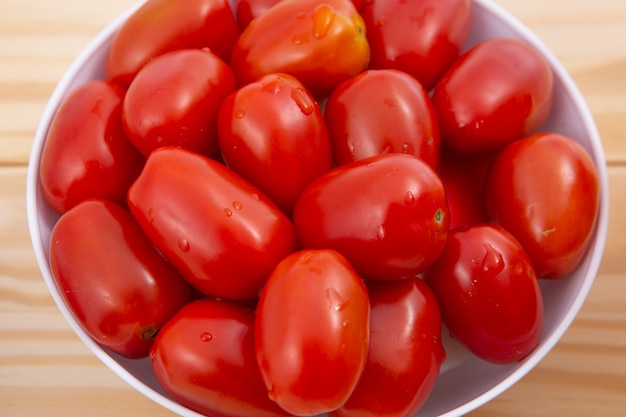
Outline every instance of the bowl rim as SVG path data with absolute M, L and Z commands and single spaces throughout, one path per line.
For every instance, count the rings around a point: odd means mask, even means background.
M 600 182 L 600 201 L 595 233 L 597 237 L 588 250 L 590 254 L 586 277 L 568 310 L 557 326 L 528 358 L 507 377 L 475 398 L 441 415 L 447 417 L 455 417 L 467 414 L 497 397 L 520 380 L 550 352 L 571 325 L 582 307 L 594 282 L 603 256 L 608 228 L 609 208 L 609 188 L 605 154 L 596 124 L 582 94 L 565 68 L 540 39 L 527 27 L 508 11 L 492 0 L 471 0 L 471 6 L 483 8 L 487 12 L 497 17 L 544 56 L 555 74 L 555 79 L 560 79 L 572 99 L 593 147 L 591 154 L 597 169 Z M 198 417 L 202 415 L 178 403 L 169 397 L 158 392 L 138 379 L 134 374 L 115 360 L 116 355 L 107 351 L 88 335 L 67 308 L 58 287 L 49 279 L 52 275 L 45 248 L 45 242 L 41 235 L 41 227 L 38 208 L 45 203 L 40 190 L 38 171 L 45 138 L 51 121 L 76 76 L 95 53 L 100 49 L 108 46 L 108 42 L 126 19 L 143 4 L 142 0 L 111 22 L 93 38 L 73 61 L 56 86 L 41 116 L 32 146 L 28 163 L 26 187 L 27 220 L 32 244 L 40 271 L 51 295 L 62 314 L 73 330 L 87 347 L 110 369 L 136 390 L 167 409 L 182 416 Z

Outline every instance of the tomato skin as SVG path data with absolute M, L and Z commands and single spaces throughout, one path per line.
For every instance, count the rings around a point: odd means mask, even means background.
M 520 41 L 512 39 L 501 38 L 485 41 L 475 46 L 463 55 L 454 63 L 435 87 L 432 98 L 439 115 L 440 128 L 443 140 L 451 148 L 460 153 L 483 152 L 496 151 L 513 141 L 535 132 L 545 121 L 550 111 L 553 100 L 553 77 L 550 67 L 543 57 L 530 46 Z
M 263 14 L 273 6 L 283 0 L 234 0 L 233 6 L 239 27 L 241 31 L 244 31 L 251 21 Z
M 360 278 L 345 258 L 333 250 L 304 250 L 292 254 L 282 260 L 271 274 L 261 294 L 256 313 L 255 329 L 257 360 L 270 397 L 285 410 L 296 415 L 314 415 L 334 410 L 342 405 L 352 393 L 366 362 L 369 339 L 369 321 L 370 307 L 366 288 Z
M 154 372 L 159 382 L 176 401 L 189 408 L 204 414 L 212 416 L 244 417 L 248 416 L 271 417 L 289 415 L 269 399 L 256 362 L 254 342 L 254 311 L 250 309 L 225 301 L 205 299 L 192 302 L 183 307 L 160 331 L 150 352 L 150 357 Z
M 442 256 L 422 275 L 438 298 L 444 323 L 452 335 L 480 358 L 495 363 L 504 364 L 519 361 L 528 356 L 538 345 L 543 323 L 543 301 L 536 273 L 526 251 L 514 237 L 498 225 L 482 224 L 462 227 L 450 231 Z
M 365 2 L 362 14 L 367 30 L 367 36 L 371 50 L 370 68 L 375 69 L 391 68 L 403 71 L 411 75 L 421 82 L 427 90 L 432 89 L 443 74 L 458 56 L 469 36 L 471 21 L 470 0 L 411 0 L 399 2 L 392 2 L 385 0 L 372 0 Z
M 440 141 L 436 114 L 429 96 L 421 84 L 408 74 L 395 70 L 368 70 L 341 84 L 335 89 L 326 103 L 325 116 L 333 146 L 333 153 L 337 164 L 342 164 L 367 157 L 389 152 L 409 153 L 418 157 L 428 164 L 431 168 L 436 169 L 439 161 Z
M 230 62 L 240 84 L 244 85 L 254 81 L 267 74 L 278 72 L 290 74 L 299 79 L 316 98 L 325 97 L 341 82 L 359 73 L 366 68 L 369 58 L 369 49 L 362 20 L 350 0 L 283 0 L 259 17 L 243 31 L 233 50 Z
M 306 186 L 319 176 L 333 167 L 332 153 L 325 121 L 318 103 L 298 80 L 286 74 L 270 74 L 253 83 L 246 85 L 227 98 L 220 109 L 218 125 L 219 133 L 219 145 L 222 156 L 229 167 L 256 186 L 277 204 L 287 215 L 291 216 L 295 202 Z
M 130 358 L 139 358 L 147 356 L 155 334 L 189 299 L 189 287 L 181 277 L 153 247 L 128 211 L 110 201 L 93 199 L 82 202 L 61 216 L 52 231 L 50 241 L 50 263 L 53 275 L 70 309 L 86 331 L 100 344 L 123 356 Z
M 279 261 L 296 248 L 295 234 L 291 222 L 266 196 L 231 170 L 210 158 L 179 148 L 167 147 L 155 150 L 148 159 L 144 169 L 129 191 L 129 207 L 143 229 L 155 246 L 195 288 L 209 296 L 234 300 L 244 300 L 256 297 L 270 272 Z
M 555 133 L 539 133 L 512 143 L 497 155 L 487 175 L 487 206 L 492 220 L 502 226 L 514 235 L 526 249 L 540 277 L 548 279 L 560 278 L 568 274 L 577 266 L 589 246 L 599 207 L 599 178 L 592 159 L 582 146 L 571 138 Z
M 144 159 L 128 140 L 124 133 L 121 120 L 122 104 L 125 92 L 113 83 L 100 80 L 88 82 L 74 90 L 62 103 L 53 119 L 41 157 L 40 176 L 42 193 L 50 206 L 58 213 L 63 213 L 87 198 L 104 198 L 120 204 L 125 204 L 127 190 L 142 169 Z
M 180 146 L 208 156 L 218 150 L 217 121 L 219 108 L 224 99 L 236 90 L 236 81 L 231 70 L 225 62 L 208 50 L 185 49 L 167 53 L 156 58 L 146 65 L 137 75 L 130 86 L 124 99 L 122 119 L 125 132 L 132 143 L 147 157 L 154 149 L 164 146 Z
M 434 294 L 425 282 L 418 278 L 410 278 L 405 280 L 389 281 L 370 281 L 366 283 L 371 306 L 370 319 L 370 339 L 367 362 L 356 388 L 346 403 L 330 415 L 334 417 L 374 417 L 381 416 L 396 417 L 411 416 L 418 411 L 430 394 L 438 377 L 440 368 L 445 358 L 445 353 L 441 338 L 442 320 L 438 304 Z
M 487 172 L 496 153 L 489 153 L 475 154 L 470 157 L 446 150 L 441 153 L 439 168 L 439 175 L 445 187 L 450 214 L 450 229 L 466 225 L 486 223 L 490 220 L 486 205 L 485 184 Z
M 223 60 L 228 62 L 233 47 L 239 35 L 239 30 L 228 0 L 188 0 L 184 2 L 165 0 L 148 0 L 124 22 L 114 37 L 105 62 L 105 70 L 106 78 L 127 88 L 141 68 L 154 58 L 165 53 L 181 49 L 197 49 L 208 48 Z
M 303 193 L 295 206 L 293 220 L 301 245 L 306 248 L 328 248 L 336 250 L 346 257 L 363 278 L 384 280 L 405 278 L 417 275 L 430 265 L 439 255 L 444 245 L 449 225 L 449 216 L 444 187 L 437 175 L 428 165 L 411 155 L 392 153 L 367 158 L 337 167 L 318 178 Z

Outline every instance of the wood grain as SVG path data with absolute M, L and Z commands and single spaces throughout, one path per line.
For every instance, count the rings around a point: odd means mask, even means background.
M 134 4 L 133 0 L 82 1 L 74 0 L 0 0 L 0 384 L 0 417 L 40 416 L 170 416 L 174 415 L 132 389 L 91 354 L 69 327 L 54 304 L 40 275 L 31 246 L 25 212 L 25 186 L 28 157 L 39 119 L 54 87 L 75 57 L 105 25 Z M 609 235 L 601 268 L 590 294 L 574 323 L 557 345 L 537 367 L 518 383 L 490 403 L 471 413 L 471 417 L 623 416 L 626 408 L 626 221 L 622 215 L 626 209 L 626 3 L 621 0 L 524 0 L 497 0 L 500 4 L 530 27 L 556 55 L 570 72 L 591 108 L 603 140 L 609 172 L 611 193 Z

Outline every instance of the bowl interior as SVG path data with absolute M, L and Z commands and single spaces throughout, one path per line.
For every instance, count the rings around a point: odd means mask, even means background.
M 604 248 L 608 217 L 608 181 L 602 145 L 590 112 L 574 83 L 552 54 L 531 32 L 512 16 L 489 0 L 473 0 L 472 31 L 468 48 L 480 41 L 495 37 L 511 37 L 526 41 L 542 53 L 550 64 L 555 75 L 555 97 L 554 108 L 543 129 L 562 133 L 578 140 L 591 155 L 599 172 L 601 191 L 600 212 L 595 232 L 596 238 L 582 262 L 570 276 L 556 281 L 541 281 L 545 305 L 545 324 L 538 349 L 522 362 L 509 365 L 493 365 L 467 354 L 449 339 L 445 339 L 448 357 L 436 386 L 428 400 L 415 417 L 441 415 L 451 417 L 466 414 L 492 399 L 515 383 L 533 368 L 554 346 L 572 322 L 582 305 L 595 278 Z M 59 216 L 46 204 L 40 190 L 39 167 L 42 150 L 50 123 L 61 102 L 75 87 L 91 79 L 103 78 L 104 60 L 113 35 L 120 25 L 139 5 L 137 5 L 112 23 L 93 40 L 74 62 L 56 88 L 44 112 L 34 140 L 28 171 L 27 186 L 27 213 L 33 246 L 43 278 L 58 307 L 75 332 L 100 360 L 133 387 L 156 402 L 179 415 L 201 416 L 174 402 L 163 390 L 155 379 L 148 359 L 129 360 L 101 347 L 84 331 L 65 304 L 53 278 L 48 261 L 50 232 Z

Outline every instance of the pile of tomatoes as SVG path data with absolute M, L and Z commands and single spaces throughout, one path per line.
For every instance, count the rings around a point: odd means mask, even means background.
M 466 49 L 471 23 L 470 0 L 351 1 L 347 0 L 237 0 L 232 8 L 226 0 L 148 0 L 122 24 L 108 51 L 103 79 L 86 82 L 65 99 L 51 124 L 42 157 L 40 175 L 43 196 L 59 216 L 50 240 L 50 264 L 65 300 L 86 331 L 103 346 L 128 358 L 150 358 L 158 382 L 181 404 L 210 416 L 304 416 L 326 413 L 336 417 L 413 415 L 430 395 L 446 356 L 441 337 L 443 328 L 477 356 L 496 364 L 523 360 L 538 346 L 544 316 L 539 279 L 564 279 L 578 265 L 590 242 L 598 208 L 598 178 L 592 159 L 575 139 L 540 130 L 553 106 L 553 75 L 544 58 L 527 44 L 511 39 L 491 39 Z

